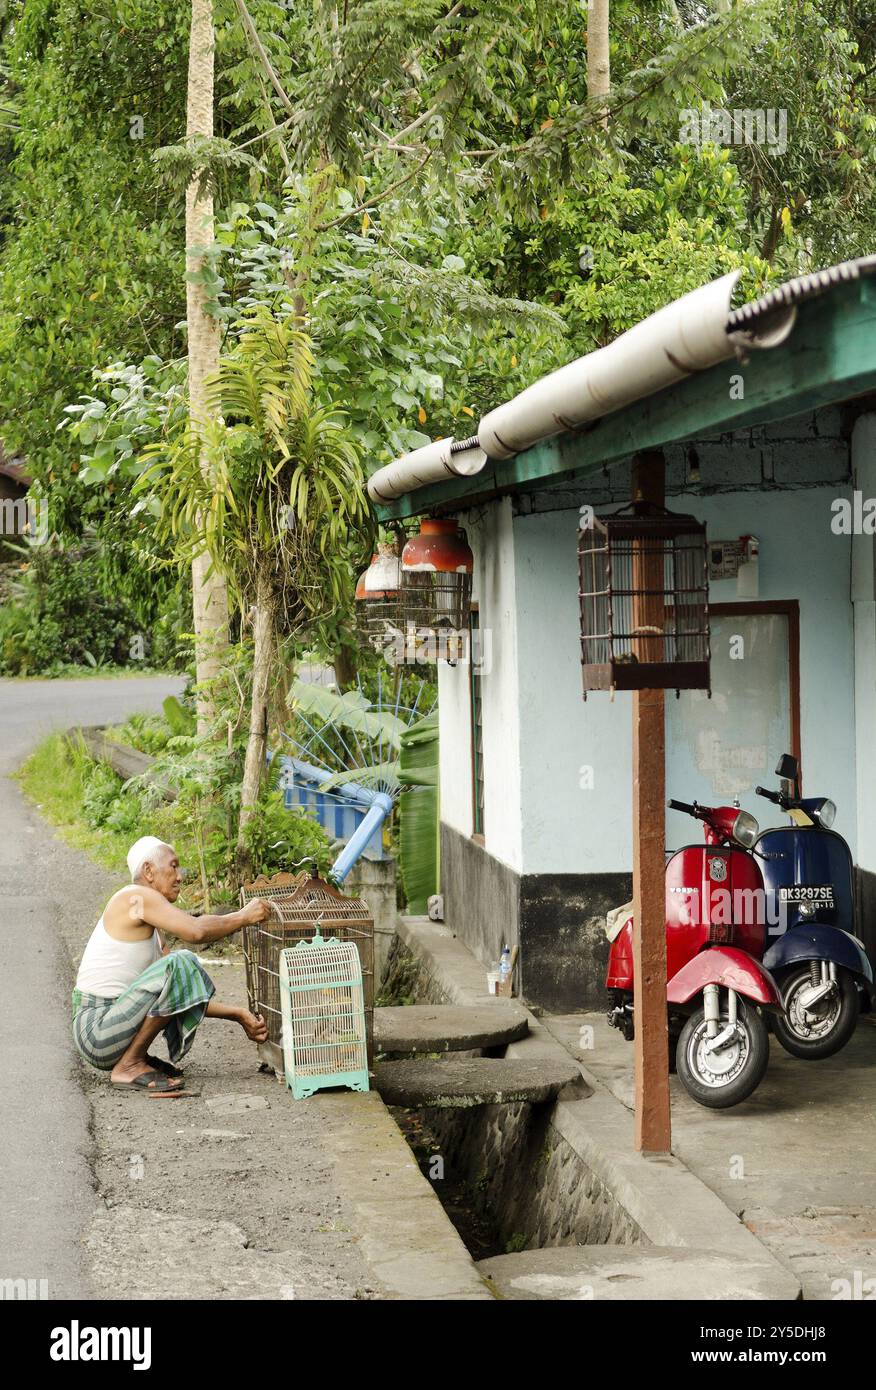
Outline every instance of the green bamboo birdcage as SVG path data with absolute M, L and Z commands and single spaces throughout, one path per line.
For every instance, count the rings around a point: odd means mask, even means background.
M 325 940 L 318 931 L 315 938 L 280 952 L 280 983 L 284 1071 L 286 1082 L 295 1099 L 306 1098 L 319 1090 L 343 1087 L 362 1092 L 369 1089 L 368 1063 L 362 969 L 356 946 L 333 937 Z

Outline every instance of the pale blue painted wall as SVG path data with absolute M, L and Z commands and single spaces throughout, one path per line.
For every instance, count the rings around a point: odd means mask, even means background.
M 516 517 L 513 524 L 519 677 L 523 873 L 581 873 L 631 869 L 631 709 L 629 696 L 594 694 L 582 699 L 579 662 L 576 548 L 577 512 L 572 510 Z M 671 508 L 699 516 L 715 539 L 754 533 L 760 540 L 759 598 L 800 600 L 801 738 L 808 793 L 830 795 L 838 804 L 837 828 L 856 850 L 856 809 L 853 612 L 850 597 L 851 540 L 832 535 L 830 504 L 838 496 L 850 496 L 850 488 L 835 484 L 821 488 L 671 497 Z M 736 601 L 735 581 L 722 581 L 712 587 L 712 601 Z M 752 796 L 750 807 L 763 820 L 765 803 Z M 593 787 L 586 785 L 592 767 Z

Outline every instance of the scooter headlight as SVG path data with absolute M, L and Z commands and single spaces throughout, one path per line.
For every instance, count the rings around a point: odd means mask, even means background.
M 751 848 L 754 844 L 759 831 L 758 821 L 748 812 L 740 811 L 733 824 L 732 833 L 733 838 L 746 849 Z
M 834 824 L 836 813 L 836 807 L 832 800 L 826 798 L 822 803 L 817 812 L 818 821 L 821 826 L 826 829 L 830 829 Z

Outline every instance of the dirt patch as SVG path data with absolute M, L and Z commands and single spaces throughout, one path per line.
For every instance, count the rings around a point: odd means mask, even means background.
M 89 1237 L 96 1294 L 117 1297 L 370 1299 L 378 1294 L 357 1246 L 352 1220 L 333 1182 L 331 1167 L 321 1147 L 316 1107 L 294 1100 L 273 1074 L 259 1071 L 256 1051 L 236 1025 L 215 1019 L 204 1020 L 185 1066 L 187 1088 L 200 1094 L 173 1101 L 110 1091 L 108 1079 L 86 1072 L 85 1082 L 95 1118 L 95 1175 L 102 1204 Z M 242 967 L 228 966 L 214 972 L 218 998 L 229 1003 L 246 1002 Z

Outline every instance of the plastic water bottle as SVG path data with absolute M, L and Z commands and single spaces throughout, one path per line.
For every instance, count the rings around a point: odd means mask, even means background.
M 500 983 L 503 985 L 507 982 L 511 974 L 511 954 L 510 949 L 506 944 L 503 948 L 500 959 L 498 971 Z

